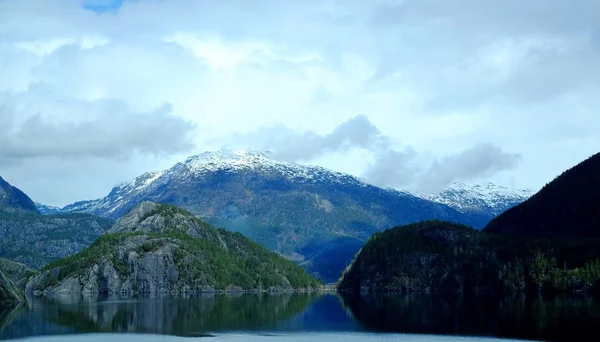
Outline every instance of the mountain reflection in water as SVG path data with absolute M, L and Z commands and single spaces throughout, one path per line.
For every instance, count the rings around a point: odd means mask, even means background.
M 507 296 L 502 298 L 457 296 L 406 295 L 344 296 L 312 294 L 248 295 L 221 295 L 204 296 L 196 298 L 159 298 L 155 299 L 83 301 L 78 298 L 70 301 L 34 300 L 25 305 L 0 309 L 0 339 L 8 339 L 37 336 L 101 333 L 157 334 L 183 336 L 205 336 L 238 333 L 250 336 L 258 334 L 296 334 L 319 333 L 355 334 L 376 333 L 387 337 L 389 333 L 481 336 L 541 340 L 581 340 L 594 335 L 600 323 L 600 305 L 597 299 L 581 296 L 562 296 L 547 298 L 535 296 Z

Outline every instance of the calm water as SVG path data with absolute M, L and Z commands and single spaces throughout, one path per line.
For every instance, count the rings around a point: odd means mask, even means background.
M 295 294 L 272 296 L 267 295 L 213 296 L 194 298 L 84 301 L 74 300 L 60 302 L 39 300 L 20 307 L 0 309 L 0 340 L 35 337 L 35 341 L 75 341 L 83 339 L 73 334 L 86 334 L 85 341 L 119 341 L 170 342 L 205 336 L 218 341 L 260 341 L 268 338 L 283 341 L 299 340 L 358 341 L 378 340 L 429 341 L 461 341 L 460 336 L 509 338 L 539 340 L 589 340 L 600 329 L 600 302 L 594 298 L 579 296 L 563 296 L 548 298 L 517 296 L 499 298 L 477 297 L 446 297 L 422 295 L 397 295 L 342 298 L 334 295 L 304 295 Z M 158 334 L 162 336 L 132 335 L 107 336 L 107 333 L 134 334 Z

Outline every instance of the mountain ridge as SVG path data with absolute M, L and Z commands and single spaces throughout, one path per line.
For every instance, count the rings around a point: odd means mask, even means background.
M 498 185 L 489 182 L 478 184 L 469 184 L 454 182 L 444 190 L 434 194 L 424 195 L 423 197 L 432 201 L 445 204 L 458 210 L 465 213 L 474 212 L 486 212 L 491 214 L 492 218 L 521 203 L 536 193 L 532 190 L 526 189 L 516 189 Z
M 20 212 L 24 212 L 39 213 L 37 208 L 35 204 L 26 194 L 16 187 L 13 186 L 7 182 L 0 176 L 0 212 L 15 213 Z

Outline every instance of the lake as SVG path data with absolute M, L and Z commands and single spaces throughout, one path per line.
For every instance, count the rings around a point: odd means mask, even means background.
M 326 339 L 330 342 L 337 341 L 401 340 L 406 341 L 460 341 L 475 337 L 479 340 L 486 338 L 504 338 L 534 340 L 586 340 L 586 336 L 595 336 L 600 323 L 600 302 L 596 298 L 581 296 L 565 296 L 545 297 L 518 295 L 499 298 L 463 296 L 435 296 L 418 294 L 402 295 L 352 296 L 342 297 L 332 294 L 247 295 L 211 295 L 195 298 L 175 298 L 122 300 L 114 298 L 90 301 L 77 298 L 63 301 L 35 300 L 19 307 L 0 309 L 0 340 L 36 337 L 27 341 L 75 341 L 83 339 L 79 334 L 86 334 L 85 341 L 120 341 L 169 342 L 196 337 L 209 337 L 217 341 L 261 341 L 267 339 L 282 341 L 306 341 Z

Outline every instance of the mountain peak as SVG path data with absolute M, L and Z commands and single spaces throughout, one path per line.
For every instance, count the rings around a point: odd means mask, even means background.
M 153 233 L 182 232 L 194 237 L 199 237 L 215 241 L 213 229 L 190 213 L 174 206 L 147 201 L 143 201 L 118 220 L 105 234 L 126 233 Z
M 209 151 L 187 158 L 184 164 L 191 166 L 210 165 L 219 165 L 223 164 L 236 165 L 247 165 L 255 163 L 262 163 L 271 161 L 266 153 L 258 151 L 232 151 L 223 150 L 219 151 Z

